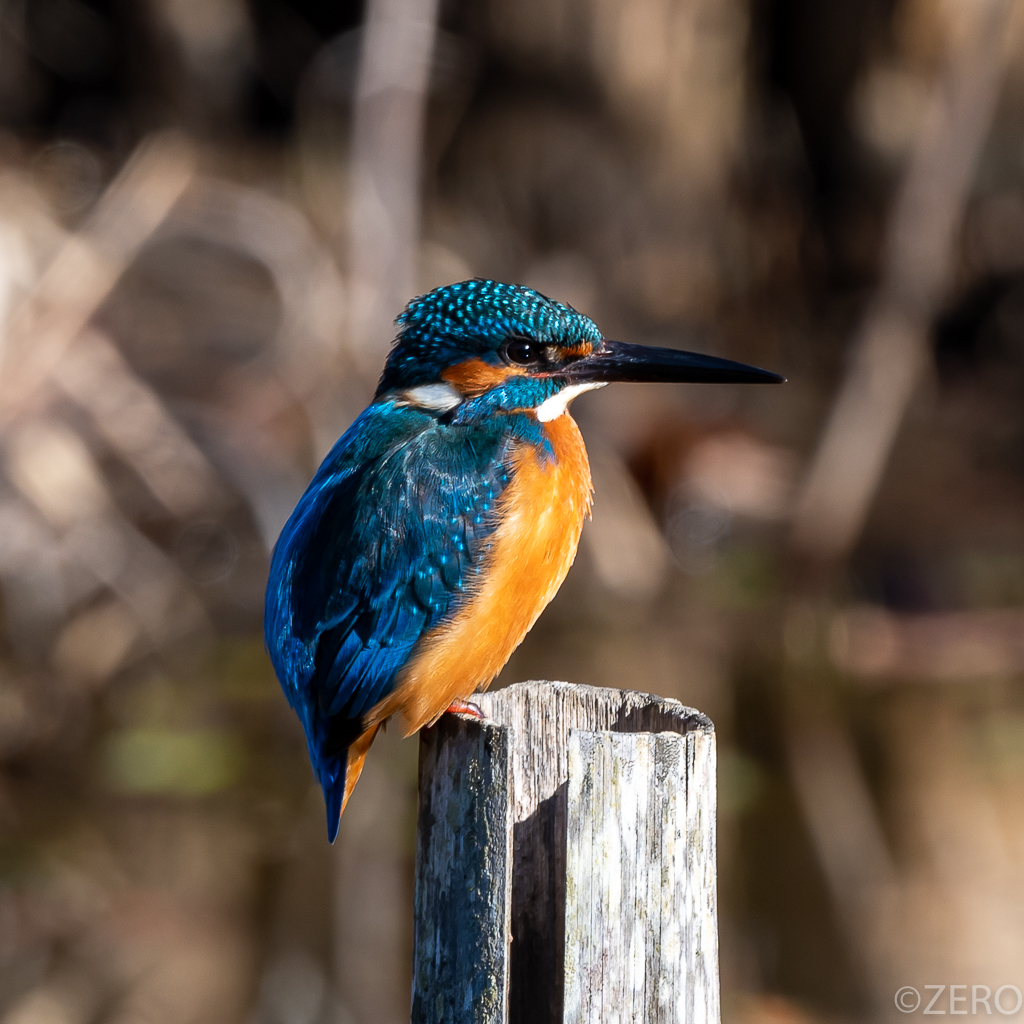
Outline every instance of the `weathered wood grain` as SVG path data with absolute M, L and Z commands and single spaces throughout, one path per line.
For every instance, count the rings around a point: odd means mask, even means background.
M 414 1021 L 499 1020 L 522 1024 L 617 1020 L 661 1024 L 717 1024 L 719 1015 L 715 879 L 714 731 L 708 718 L 678 702 L 638 693 L 532 681 L 476 697 L 489 722 L 449 724 L 450 715 L 424 735 L 421 757 L 421 828 L 438 820 L 440 799 L 449 813 L 478 821 L 482 810 L 472 806 L 472 793 L 446 783 L 439 788 L 433 773 L 455 774 L 474 737 L 500 733 L 507 737 L 507 775 L 502 789 L 495 759 L 486 789 L 476 789 L 477 799 L 489 805 L 506 799 L 512 858 L 499 870 L 492 857 L 501 844 L 490 843 L 484 854 L 459 845 L 459 855 L 470 857 L 472 869 L 448 859 L 457 851 L 418 840 Z M 503 931 L 486 939 L 493 952 L 510 938 L 507 1017 L 428 1016 L 416 992 L 437 984 L 428 976 L 433 964 L 445 964 L 457 954 L 444 944 L 460 936 L 459 958 L 468 956 L 462 939 L 475 934 L 476 924 L 438 929 L 418 919 L 442 898 L 421 896 L 421 889 L 443 886 L 446 871 L 477 883 L 476 911 L 487 905 L 486 924 Z M 445 1007 L 465 997 L 450 990 Z M 468 954 L 481 971 L 486 957 Z M 594 861 L 594 844 L 609 854 Z M 444 749 L 450 741 L 457 745 L 445 761 Z M 420 948 L 428 933 L 435 946 Z M 425 819 L 424 800 L 433 808 Z
M 621 734 L 572 731 L 569 738 L 565 920 L 565 976 L 564 1021 L 568 1024 L 643 1022 L 647 1024 L 716 1024 L 719 1016 L 714 871 L 715 858 L 714 811 L 714 735 L 699 731 L 686 734 Z
M 412 1024 L 503 1024 L 507 1021 L 511 854 L 508 729 L 446 714 L 434 728 L 423 731 L 420 750 L 419 805 L 417 827 Z

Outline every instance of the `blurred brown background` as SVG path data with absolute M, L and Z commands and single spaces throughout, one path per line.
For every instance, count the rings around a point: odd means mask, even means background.
M 381 738 L 331 849 L 300 730 L 273 678 L 259 632 L 269 547 L 318 461 L 371 395 L 397 312 L 413 293 L 473 275 L 523 282 L 591 314 L 609 337 L 715 351 L 786 373 L 784 389 L 615 387 L 575 406 L 593 458 L 598 499 L 574 572 L 499 682 L 545 677 L 658 692 L 706 710 L 719 727 L 722 972 L 727 1023 L 892 1019 L 899 985 L 1024 985 L 1024 73 L 1021 5 L 1010 0 L 333 0 L 0 0 L 0 1021 L 4 1024 L 391 1024 L 408 1018 L 415 741 Z

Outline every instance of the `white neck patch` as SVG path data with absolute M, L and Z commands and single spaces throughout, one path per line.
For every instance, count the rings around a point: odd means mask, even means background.
M 454 408 L 463 400 L 463 396 L 451 385 L 447 383 L 435 383 L 415 387 L 408 389 L 401 394 L 401 400 L 408 404 L 438 412 L 446 412 Z
M 554 395 L 545 400 L 535 411 L 535 415 L 540 422 L 544 423 L 553 421 L 565 413 L 570 402 L 584 392 L 604 387 L 607 382 L 589 382 L 569 385 Z

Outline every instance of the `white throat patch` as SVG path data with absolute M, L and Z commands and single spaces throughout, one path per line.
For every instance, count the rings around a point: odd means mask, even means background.
M 564 414 L 570 402 L 584 392 L 604 387 L 607 382 L 588 382 L 586 383 L 569 385 L 554 395 L 545 400 L 535 411 L 537 419 L 542 423 L 551 422 Z
M 451 385 L 447 383 L 435 383 L 415 387 L 408 389 L 402 393 L 402 400 L 408 404 L 438 412 L 447 412 L 463 401 L 463 396 Z

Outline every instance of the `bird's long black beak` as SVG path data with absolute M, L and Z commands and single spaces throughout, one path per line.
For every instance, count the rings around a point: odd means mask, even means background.
M 679 350 L 643 346 L 605 340 L 593 353 L 566 366 L 560 372 L 575 382 L 624 382 L 679 383 L 683 382 L 722 383 L 783 383 L 785 378 L 775 373 L 731 360 Z

